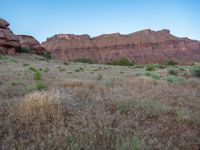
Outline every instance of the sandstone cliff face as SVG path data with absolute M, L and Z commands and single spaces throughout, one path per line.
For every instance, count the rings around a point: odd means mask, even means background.
M 168 60 L 172 60 L 176 61 L 181 64 L 190 64 L 194 62 L 200 62 L 200 42 L 186 38 L 179 38 L 171 35 L 169 30 L 153 31 L 148 29 L 145 30 L 126 35 L 123 35 L 119 33 L 107 34 L 92 38 L 88 35 L 77 35 L 59 34 L 47 39 L 47 41 L 42 43 L 42 46 L 60 58 L 64 58 L 70 60 L 74 60 L 80 58 L 90 58 L 94 60 L 99 63 L 109 62 L 115 59 L 122 57 L 126 57 L 138 63 L 154 63 L 163 62 Z
M 18 38 L 8 27 L 9 27 L 9 23 L 6 21 L 0 18 L 0 53 L 3 54 L 15 54 L 16 50 L 20 47 L 19 39 Z
M 38 41 L 33 37 L 28 35 L 18 35 L 19 40 L 20 42 L 21 48 L 24 48 L 31 49 L 33 53 L 35 53 L 41 55 L 45 53 L 46 51 L 46 49 L 42 47 Z

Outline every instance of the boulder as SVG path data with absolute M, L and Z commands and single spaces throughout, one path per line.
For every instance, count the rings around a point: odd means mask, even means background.
M 25 49 L 30 50 L 31 53 L 40 54 L 38 55 L 43 55 L 46 51 L 46 49 L 42 47 L 38 41 L 32 36 L 26 35 L 17 35 L 19 39 L 20 43 L 22 49 Z
M 9 27 L 9 23 L 3 19 L 0 18 L 0 53 L 3 54 L 15 54 L 15 53 L 20 47 L 19 39 L 18 38 L 8 27 Z

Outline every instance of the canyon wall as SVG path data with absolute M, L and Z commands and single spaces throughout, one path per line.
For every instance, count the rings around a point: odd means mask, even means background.
M 70 61 L 75 60 L 81 58 L 88 58 L 92 59 L 98 63 L 104 63 L 109 62 L 118 58 L 125 57 L 129 58 L 137 63 L 141 63 L 145 64 L 150 63 L 157 63 L 164 62 L 169 60 L 173 60 L 181 64 L 191 64 L 194 62 L 200 62 L 200 42 L 186 38 L 179 38 L 171 34 L 169 30 L 153 31 L 149 29 L 125 35 L 118 33 L 110 34 L 106 34 L 91 38 L 89 35 L 59 34 L 47 39 L 47 41 L 43 42 L 42 46 L 57 57 L 69 60 Z

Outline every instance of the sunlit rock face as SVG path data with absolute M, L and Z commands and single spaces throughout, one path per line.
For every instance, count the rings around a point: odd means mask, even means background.
M 146 64 L 149 63 L 157 63 L 164 62 L 170 60 L 176 61 L 181 64 L 191 64 L 194 62 L 200 62 L 200 42 L 186 38 L 179 38 L 171 34 L 170 35 L 170 31 L 165 29 L 160 31 L 154 31 L 149 29 L 125 35 L 119 34 L 121 33 L 106 34 L 91 38 L 89 35 L 59 34 L 47 39 L 47 41 L 43 42 L 42 46 L 50 52 L 54 54 L 58 57 L 70 60 L 74 60 L 80 58 L 89 58 L 99 63 L 105 63 L 121 57 L 126 57 L 138 63 Z
M 15 54 L 15 53 L 20 47 L 19 39 L 18 38 L 9 28 L 9 23 L 5 20 L 0 18 L 0 53 L 3 54 Z

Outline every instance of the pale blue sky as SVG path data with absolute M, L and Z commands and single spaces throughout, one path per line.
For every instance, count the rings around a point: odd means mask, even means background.
M 184 37 L 186 36 L 190 38 L 200 40 L 200 0 L 1 0 L 0 4 L 0 17 L 5 19 L 11 24 L 10 28 L 17 34 L 25 34 L 32 35 L 41 42 L 52 36 L 59 33 L 86 34 L 93 36 L 99 35 L 105 33 L 119 32 L 125 34 L 149 28 L 155 30 L 165 29 L 170 29 L 173 34 L 179 36 Z

